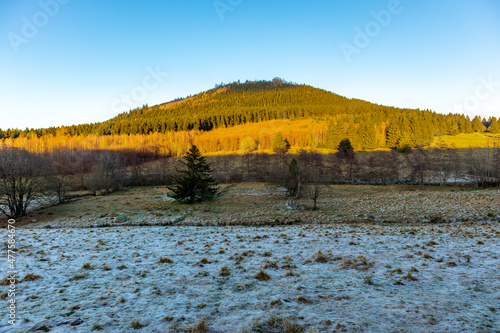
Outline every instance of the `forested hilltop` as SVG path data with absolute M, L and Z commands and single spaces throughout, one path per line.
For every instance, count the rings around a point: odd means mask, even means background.
M 225 133 L 222 129 L 248 124 L 282 120 L 314 120 L 308 125 L 301 124 L 303 138 L 292 138 L 296 132 L 291 127 L 289 141 L 315 148 L 335 149 L 342 138 L 349 138 L 357 150 L 370 150 L 380 148 L 398 148 L 428 146 L 436 136 L 489 131 L 494 134 L 500 132 L 497 119 L 481 120 L 478 116 L 472 120 L 463 115 L 442 115 L 428 110 L 404 109 L 379 105 L 356 99 L 349 99 L 327 91 L 309 86 L 289 83 L 280 79 L 269 81 L 236 82 L 219 86 L 197 95 L 154 106 L 145 106 L 121 114 L 105 122 L 43 129 L 9 130 L 0 133 L 0 137 L 6 145 L 48 148 L 61 145 L 55 138 L 62 137 L 75 148 L 88 149 L 118 147 L 122 141 L 124 148 L 139 148 L 136 139 L 142 143 L 145 135 L 157 134 L 156 139 L 148 137 L 148 145 L 162 145 L 166 142 L 189 141 L 210 131 L 218 130 L 219 137 L 209 136 L 214 142 L 207 151 L 239 150 L 245 137 L 231 138 L 231 143 L 223 144 Z M 261 146 L 259 141 L 270 141 L 263 138 L 253 137 L 255 148 L 270 148 L 265 144 Z M 163 147 L 164 151 L 173 149 Z M 187 135 L 173 134 L 181 132 Z

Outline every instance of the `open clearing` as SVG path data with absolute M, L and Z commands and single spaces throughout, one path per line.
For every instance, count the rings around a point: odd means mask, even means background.
M 221 186 L 222 194 L 218 199 L 204 204 L 182 205 L 171 201 L 166 187 L 150 187 L 134 188 L 106 196 L 88 197 L 66 204 L 50 207 L 33 212 L 23 223 L 33 227 L 57 227 L 171 224 L 176 225 L 243 225 L 297 223 L 365 222 L 386 223 L 400 222 L 421 223 L 442 221 L 457 222 L 489 221 L 498 222 L 500 218 L 500 190 L 481 190 L 453 187 L 381 186 L 352 186 L 344 185 L 324 187 L 318 202 L 319 210 L 315 211 L 309 210 L 289 209 L 289 199 L 284 191 L 273 186 L 260 183 L 243 183 Z M 312 205 L 312 200 L 302 199 L 298 203 L 306 208 Z
M 497 191 L 462 191 L 448 188 L 416 189 L 400 187 L 331 186 L 320 202 L 320 212 L 286 209 L 286 199 L 273 188 L 261 185 L 243 184 L 228 187 L 222 197 L 205 205 L 183 206 L 167 201 L 164 188 L 141 188 L 105 197 L 93 197 L 32 213 L 36 221 L 19 227 L 16 234 L 18 249 L 16 264 L 21 281 L 18 285 L 18 325 L 12 331 L 2 319 L 0 331 L 25 332 L 41 328 L 56 332 L 85 332 L 101 329 L 106 332 L 186 332 L 204 318 L 211 332 L 285 332 L 271 327 L 273 314 L 303 326 L 298 332 L 443 332 L 500 332 L 500 230 Z M 250 226 L 245 225 L 215 226 L 209 224 L 272 222 L 278 217 L 281 222 L 299 220 L 305 224 Z M 169 226 L 127 226 L 127 224 L 157 223 L 170 222 Z M 109 224 L 113 227 L 91 227 Z

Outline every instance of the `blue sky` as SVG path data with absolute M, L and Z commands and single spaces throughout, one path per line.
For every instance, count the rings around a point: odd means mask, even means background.
M 500 116 L 500 1 L 490 0 L 466 1 L 460 0 L 322 1 L 201 0 L 197 1 L 166 0 L 144 1 L 50 0 L 33 1 L 0 0 L 0 128 L 43 127 L 102 121 L 129 109 L 146 104 L 153 105 L 213 88 L 216 83 L 281 77 L 287 80 L 311 85 L 343 95 L 386 105 L 434 110 L 443 113 L 453 112 Z

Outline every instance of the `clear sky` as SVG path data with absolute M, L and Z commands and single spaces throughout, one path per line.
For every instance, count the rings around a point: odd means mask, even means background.
M 320 0 L 315 1 L 211 0 L 152 0 L 148 1 L 46 0 L 36 1 L 0 0 L 0 128 L 44 127 L 103 121 L 121 112 L 145 104 L 153 105 L 213 88 L 216 83 L 281 77 L 289 81 L 311 85 L 343 95 L 386 105 L 434 110 L 443 113 L 454 112 L 500 116 L 500 1 L 494 0 L 399 0 L 384 1 Z

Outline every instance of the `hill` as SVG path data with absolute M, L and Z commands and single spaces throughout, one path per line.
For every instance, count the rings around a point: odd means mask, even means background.
M 165 142 L 175 142 L 174 138 L 183 138 L 179 144 L 183 145 L 193 141 L 193 137 L 206 136 L 206 133 L 213 132 L 209 137 L 217 142 L 216 147 L 206 148 L 206 152 L 232 151 L 240 149 L 244 138 L 248 136 L 254 143 L 255 149 L 269 149 L 268 138 L 264 142 L 255 134 L 237 135 L 237 142 L 222 143 L 228 139 L 225 135 L 230 132 L 243 133 L 237 130 L 224 132 L 224 129 L 264 122 L 274 136 L 278 131 L 272 129 L 272 121 L 291 121 L 294 125 L 288 126 L 289 136 L 298 136 L 295 145 L 299 148 L 305 147 L 335 149 L 342 138 L 350 138 L 357 150 L 371 150 L 381 148 L 399 148 L 431 145 L 435 137 L 481 132 L 491 123 L 494 128 L 498 127 L 495 119 L 489 123 L 484 123 L 477 117 L 472 120 L 463 115 L 442 115 L 428 110 L 404 109 L 380 105 L 357 99 L 351 99 L 314 87 L 289 83 L 279 79 L 268 81 L 236 82 L 220 86 L 199 94 L 150 107 L 146 105 L 123 113 L 105 122 L 44 129 L 9 130 L 0 133 L 0 137 L 6 145 L 24 146 L 39 145 L 42 138 L 42 146 L 62 146 L 55 138 L 64 138 L 65 142 L 73 141 L 73 148 L 94 149 L 113 148 L 137 148 L 144 145 L 144 136 L 148 136 L 148 145 L 160 145 L 164 151 L 172 149 L 164 147 Z M 89 140 L 95 144 L 80 144 Z M 126 145 L 115 144 L 126 140 Z M 140 143 L 135 140 L 139 136 Z

